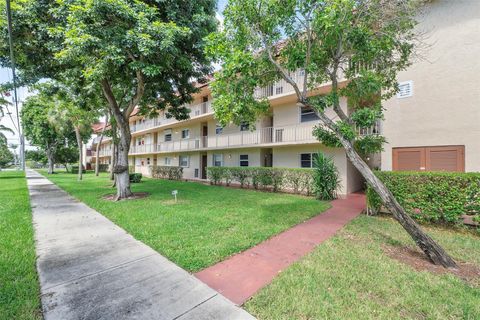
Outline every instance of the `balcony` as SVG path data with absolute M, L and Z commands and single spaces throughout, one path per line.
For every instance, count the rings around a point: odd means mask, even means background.
M 286 94 L 293 93 L 295 92 L 294 87 L 282 79 L 269 86 L 256 89 L 254 93 L 254 97 L 258 99 L 267 98 L 272 98 Z M 304 73 L 303 70 L 299 70 L 289 76 L 296 82 L 300 89 L 303 90 Z
M 288 144 L 301 143 L 313 143 L 317 141 L 312 134 L 314 126 L 313 124 L 279 127 L 268 127 L 253 131 L 245 131 L 229 134 L 221 134 L 213 136 L 206 136 L 189 139 L 165 142 L 154 145 L 153 144 L 132 146 L 130 150 L 130 154 L 144 154 L 160 152 L 174 152 L 209 149 L 244 147 Z
M 132 133 L 149 129 L 178 122 L 176 119 L 172 118 L 160 117 L 150 119 L 146 119 L 139 123 L 130 126 L 131 131 Z M 211 106 L 211 101 L 207 101 L 199 104 L 187 106 L 190 110 L 190 116 L 191 118 L 214 112 Z

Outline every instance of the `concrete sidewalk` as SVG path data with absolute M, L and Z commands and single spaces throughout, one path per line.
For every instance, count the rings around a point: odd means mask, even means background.
M 122 229 L 94 210 L 73 198 L 38 173 L 30 170 L 27 174 L 27 180 L 30 193 L 35 232 L 37 255 L 37 267 L 40 279 L 43 313 L 45 320 L 92 319 L 255 319 L 251 315 L 240 308 L 187 272 L 174 264 L 146 245 L 136 240 Z

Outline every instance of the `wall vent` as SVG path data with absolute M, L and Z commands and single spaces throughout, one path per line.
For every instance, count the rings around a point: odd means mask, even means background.
M 413 81 L 407 81 L 399 83 L 399 90 L 397 93 L 397 98 L 405 98 L 413 96 Z

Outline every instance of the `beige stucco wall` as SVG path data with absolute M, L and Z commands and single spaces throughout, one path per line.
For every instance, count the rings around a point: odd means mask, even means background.
M 208 154 L 208 159 L 207 166 L 213 166 L 213 154 L 222 154 L 223 156 L 224 166 L 235 167 L 240 166 L 239 161 L 240 163 L 240 155 L 249 155 L 249 167 L 256 167 L 261 166 L 261 153 L 259 148 L 246 148 L 244 149 L 235 149 L 208 151 L 207 156 Z
M 413 96 L 401 99 L 394 97 L 384 104 L 386 108 L 383 130 L 388 142 L 381 158 L 383 170 L 392 170 L 392 147 L 434 146 L 449 145 L 465 145 L 465 171 L 480 171 L 480 7 L 480 0 L 438 0 L 433 2 L 426 8 L 424 16 L 420 17 L 419 31 L 425 34 L 423 40 L 427 46 L 419 51 L 423 58 L 417 61 L 398 77 L 399 82 L 413 80 Z
M 281 147 L 277 147 L 273 148 L 273 167 L 296 168 L 300 168 L 300 154 L 305 153 L 315 153 L 320 151 L 334 158 L 335 163 L 339 172 L 340 182 L 339 194 L 345 194 L 351 192 L 348 185 L 349 177 L 348 178 L 347 160 L 345 152 L 341 149 L 331 148 L 327 148 L 319 144 L 314 144 L 310 145 L 295 146 Z

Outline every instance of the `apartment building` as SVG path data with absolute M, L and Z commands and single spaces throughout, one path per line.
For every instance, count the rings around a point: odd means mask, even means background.
M 480 86 L 477 80 L 480 70 L 480 1 L 462 0 L 458 1 L 436 0 L 429 3 L 419 20 L 418 30 L 427 45 L 420 53 L 422 57 L 398 77 L 400 88 L 398 95 L 385 102 L 385 120 L 374 128 L 363 130 L 363 134 L 383 134 L 388 141 L 382 154 L 371 156 L 370 165 L 383 170 L 456 171 L 480 171 Z M 156 119 L 145 119 L 136 115 L 131 118 L 132 143 L 130 151 L 130 164 L 135 166 L 135 171 L 150 176 L 150 166 L 183 166 L 185 179 L 206 179 L 206 167 L 211 166 L 254 166 L 300 168 L 312 168 L 312 154 L 321 151 L 333 157 L 340 174 L 341 181 L 340 194 L 355 192 L 363 187 L 363 180 L 342 149 L 325 147 L 314 138 L 311 131 L 318 121 L 313 111 L 297 106 L 293 88 L 282 80 L 270 86 L 256 90 L 257 97 L 268 97 L 271 106 L 269 114 L 258 120 L 254 129 L 246 125 L 221 127 L 216 121 L 211 108 L 212 98 L 209 87 L 203 86 L 190 106 L 191 112 L 189 120 L 179 121 L 168 119 L 161 113 Z M 110 163 L 111 141 L 105 140 L 102 144 L 98 157 L 100 163 Z M 327 93 L 330 87 L 326 84 L 318 87 L 318 94 Z M 302 71 L 295 73 L 296 83 L 303 84 Z M 343 99 L 342 106 L 347 111 L 347 103 Z
M 318 123 L 317 118 L 313 111 L 297 106 L 295 93 L 292 87 L 284 81 L 280 81 L 270 86 L 258 89 L 255 94 L 258 98 L 268 97 L 271 107 L 269 113 L 257 121 L 253 128 L 246 125 L 221 127 L 215 119 L 212 108 L 212 97 L 208 84 L 201 87 L 190 106 L 190 119 L 183 121 L 169 119 L 161 112 L 157 118 L 148 119 L 135 115 L 130 118 L 132 141 L 130 152 L 130 164 L 135 166 L 135 171 L 150 176 L 150 166 L 183 166 L 184 179 L 206 179 L 208 166 L 234 166 L 304 168 L 312 168 L 313 153 L 321 151 L 333 157 L 340 173 L 341 183 L 340 193 L 345 194 L 362 189 L 362 183 L 356 170 L 349 162 L 344 151 L 338 148 L 328 148 L 319 143 L 312 133 L 314 126 Z M 111 152 L 111 141 L 105 140 L 101 146 L 98 158 L 101 163 L 109 163 Z M 295 75 L 297 83 L 303 84 L 303 73 L 299 70 Z M 329 91 L 328 85 L 318 87 L 319 93 Z M 348 107 L 345 99 L 342 103 L 344 110 Z
M 381 156 L 381 170 L 455 171 L 480 172 L 480 85 L 478 79 L 480 72 L 480 1 L 472 0 L 437 0 L 429 2 L 419 20 L 418 31 L 423 43 L 419 51 L 420 57 L 405 71 L 399 74 L 400 91 L 397 96 L 384 103 L 386 109 L 385 120 L 382 125 L 383 133 L 388 142 Z

